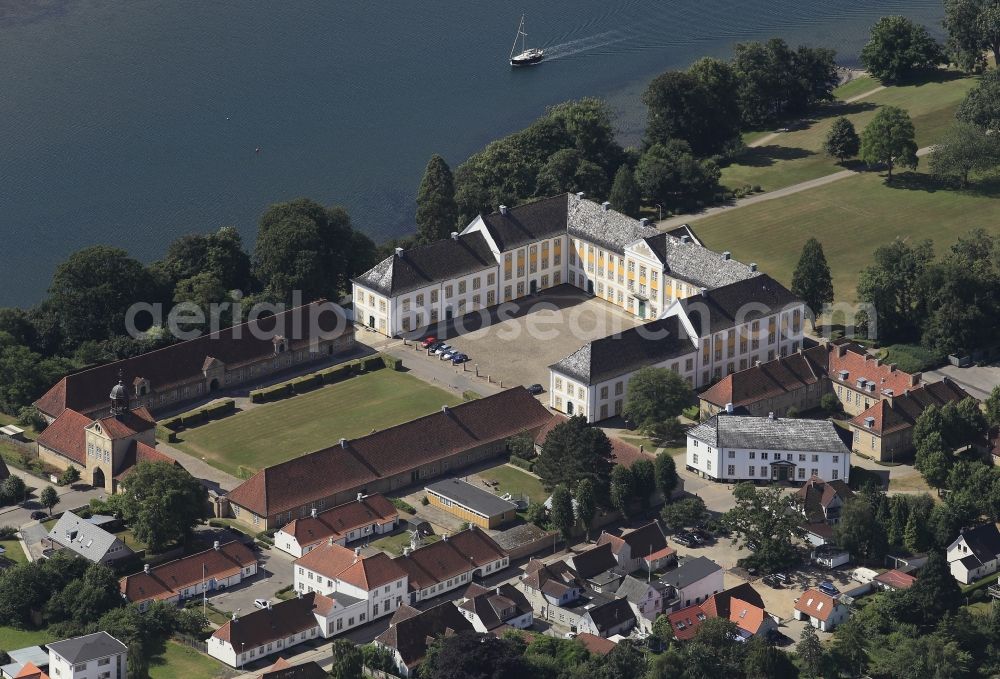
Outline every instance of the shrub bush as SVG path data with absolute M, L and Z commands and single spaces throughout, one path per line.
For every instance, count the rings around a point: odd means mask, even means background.
M 205 416 L 203 411 L 194 412 L 185 414 L 180 417 L 182 424 L 186 427 L 196 426 L 205 420 Z
M 352 364 L 346 364 L 322 370 L 318 373 L 321 377 L 324 383 L 333 383 L 347 378 L 352 375 Z
M 227 399 L 207 406 L 203 411 L 209 419 L 216 418 L 235 412 L 236 408 L 236 402 L 232 399 Z
M 160 421 L 159 424 L 166 429 L 172 431 L 179 431 L 182 427 L 182 423 L 179 417 L 173 417 Z
M 524 469 L 528 471 L 533 471 L 534 462 L 512 454 L 510 457 L 510 463 L 520 468 Z
M 32 428 L 38 432 L 42 432 L 47 426 L 47 421 L 38 409 L 33 406 L 25 406 L 19 410 L 17 420 L 18 424 L 24 427 Z
M 421 497 L 421 503 L 424 507 L 425 506 L 429 505 L 429 500 L 427 496 L 426 495 Z
M 381 354 L 375 356 L 369 357 L 361 360 L 361 365 L 365 371 L 374 371 L 386 367 L 384 359 Z
M 934 369 L 944 363 L 945 357 L 933 350 L 919 345 L 899 344 L 893 344 L 884 348 L 882 353 L 884 362 L 895 364 L 899 370 L 910 373 L 916 373 Z
M 462 395 L 464 401 L 468 401 L 477 400 L 483 397 L 479 394 L 471 390 L 465 390 Z
M 237 469 L 237 474 L 238 478 L 245 479 L 250 479 L 256 471 L 252 469 L 243 465 L 239 465 Z
M 397 371 L 401 369 L 403 365 L 402 360 L 391 355 L 383 354 L 382 357 L 385 367 Z
M 686 408 L 681 413 L 687 418 L 694 421 L 698 421 L 700 418 L 700 411 L 698 405 L 694 405 Z
M 393 505 L 397 508 L 397 510 L 405 512 L 412 515 L 416 513 L 416 509 L 411 505 L 405 501 L 399 498 L 393 498 L 391 501 Z
M 59 484 L 62 485 L 69 485 L 75 483 L 81 479 L 80 471 L 75 466 L 71 465 L 64 470 L 60 477 Z
M 250 398 L 252 403 L 263 403 L 264 399 L 262 390 L 252 390 L 250 393 Z
M 17 528 L 13 526 L 2 526 L 0 529 L 0 540 L 7 540 L 12 539 L 16 536 Z
M 291 381 L 292 390 L 297 393 L 302 393 L 317 388 L 322 384 L 323 380 L 322 376 L 316 373 L 297 378 Z

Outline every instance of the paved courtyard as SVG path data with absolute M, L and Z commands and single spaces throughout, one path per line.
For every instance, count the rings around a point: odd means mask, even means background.
M 548 366 L 580 348 L 585 343 L 638 325 L 641 321 L 625 311 L 600 299 L 594 298 L 571 286 L 563 285 L 537 295 L 493 308 L 485 319 L 473 315 L 459 319 L 437 333 L 429 331 L 471 357 L 467 367 L 502 381 L 504 387 L 537 383 L 548 385 Z
M 978 399 L 983 400 L 987 398 L 994 387 L 1000 384 L 1000 365 L 974 366 L 963 368 L 950 365 L 925 373 L 924 378 L 929 381 L 938 381 L 946 377 L 950 378 L 970 394 Z

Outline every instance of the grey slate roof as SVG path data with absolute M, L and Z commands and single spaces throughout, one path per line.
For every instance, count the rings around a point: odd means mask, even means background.
M 439 481 L 426 486 L 425 490 L 436 493 L 457 503 L 481 513 L 488 517 L 499 515 L 505 512 L 518 509 L 516 505 L 490 492 L 481 489 L 457 478 L 452 478 Z
M 647 323 L 588 343 L 572 354 L 549 367 L 553 370 L 589 385 L 629 373 L 642 367 L 657 363 L 692 352 L 694 346 L 676 315 Z
M 717 563 L 703 556 L 699 556 L 695 558 L 683 561 L 680 566 L 662 576 L 660 581 L 677 589 L 683 589 L 722 569 Z
M 625 247 L 641 239 L 658 235 L 658 230 L 652 226 L 643 226 L 640 222 L 614 210 L 605 210 L 600 204 L 571 195 L 569 201 L 566 228 L 569 235 L 582 238 L 603 248 L 623 255 Z
M 849 454 L 849 450 L 845 444 L 831 421 L 790 418 L 778 418 L 731 415 L 717 415 L 689 430 L 688 435 L 718 448 L 729 448 L 819 452 Z
M 430 285 L 497 266 L 497 262 L 484 236 L 478 232 L 437 241 L 405 250 L 401 256 L 395 253 L 378 263 L 375 267 L 353 279 L 358 284 L 390 296 L 401 294 Z
M 752 270 L 750 266 L 711 250 L 693 242 L 684 242 L 666 233 L 661 233 L 644 239 L 649 248 L 664 265 L 667 273 L 672 276 L 700 287 L 714 289 L 760 275 L 758 271 Z
M 589 609 L 587 612 L 600 632 L 605 632 L 622 623 L 628 620 L 635 622 L 635 616 L 627 600 L 623 599 L 615 599 Z
M 684 299 L 680 302 L 700 337 L 736 326 L 773 313 L 790 305 L 803 302 L 777 281 L 765 274 L 759 274 L 746 279 L 693 296 Z
M 48 649 L 72 664 L 81 663 L 102 658 L 115 654 L 128 652 L 127 646 L 104 631 L 100 631 L 92 634 L 47 644 Z
M 504 252 L 541 239 L 550 238 L 566 233 L 568 202 L 577 198 L 570 194 L 561 194 L 550 198 L 547 198 L 508 209 L 506 216 L 498 211 L 482 217 L 484 224 L 500 251 Z
M 74 514 L 70 511 L 66 511 L 53 527 L 49 535 L 51 539 L 82 557 L 96 563 L 100 561 L 108 552 L 117 538 L 115 535 Z M 132 551 L 126 546 L 122 545 L 122 557 Z
M 616 592 L 616 596 L 637 605 L 644 601 L 647 591 L 651 588 L 659 591 L 666 589 L 665 585 L 658 581 L 647 582 L 629 575 L 624 578 Z

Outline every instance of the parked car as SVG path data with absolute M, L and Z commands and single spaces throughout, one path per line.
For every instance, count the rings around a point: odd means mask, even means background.
M 772 575 L 775 579 L 783 585 L 787 585 L 789 583 L 790 579 L 788 575 L 784 573 L 776 573 Z
M 427 346 L 426 348 L 428 352 L 434 352 L 436 349 L 445 344 L 444 342 L 440 341 L 435 341 Z
M 537 395 L 542 394 L 544 390 L 541 384 L 536 383 L 526 387 L 529 393 L 533 395 Z
M 451 360 L 452 364 L 457 365 L 465 362 L 469 360 L 469 357 L 465 354 L 460 352 L 453 355 L 450 360 Z
M 47 516 L 45 512 L 36 510 L 36 511 L 31 512 L 30 517 L 33 520 L 41 520 L 46 518 Z
M 450 349 L 440 355 L 440 360 L 449 360 L 459 353 L 456 349 Z
M 763 583 L 773 588 L 778 589 L 782 587 L 782 583 L 773 575 L 767 575 L 762 579 Z
M 712 541 L 713 538 L 709 532 L 705 530 L 700 528 L 696 528 L 689 531 L 689 532 L 696 540 L 700 544 L 705 544 Z
M 818 589 L 822 592 L 831 596 L 835 596 L 840 594 L 839 589 L 830 581 L 824 581 L 819 584 Z
M 254 605 L 256 608 L 263 609 L 267 608 L 269 604 L 268 599 L 258 598 L 254 600 Z
M 437 343 L 437 338 L 433 336 L 428 336 L 421 341 L 421 346 L 425 348 L 429 348 L 433 344 Z
M 445 343 L 441 343 L 434 351 L 434 354 L 441 355 L 453 349 L 451 346 Z
M 693 540 L 689 534 L 685 531 L 681 531 L 676 533 L 673 538 L 676 543 L 686 547 L 691 547 L 695 544 Z

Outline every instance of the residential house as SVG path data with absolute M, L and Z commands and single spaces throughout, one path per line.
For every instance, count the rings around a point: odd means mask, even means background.
M 47 535 L 54 549 L 62 548 L 67 549 L 94 563 L 109 564 L 132 555 L 133 551 L 117 536 L 79 517 L 71 511 L 65 511 Z
M 43 670 L 33 663 L 29 662 L 22 666 L 18 672 L 13 675 L 13 679 L 50 679 L 49 675 Z
M 793 418 L 761 417 L 718 414 L 687 431 L 686 467 L 702 477 L 729 483 L 748 481 L 804 482 L 812 476 L 847 481 L 850 470 L 850 450 L 843 441 L 837 427 L 831 421 Z
M 275 547 L 298 558 L 332 538 L 336 544 L 345 545 L 356 540 L 369 538 L 393 532 L 398 527 L 399 515 L 393 503 L 380 494 L 366 495 L 360 494 L 355 500 L 321 511 L 312 507 L 309 516 L 293 520 L 276 532 L 274 537 Z
M 247 546 L 235 540 L 221 545 L 217 540 L 213 548 L 153 567 L 146 563 L 143 572 L 120 579 L 120 588 L 123 598 L 138 605 L 144 611 L 153 601 L 164 601 L 178 604 L 191 597 L 237 585 L 256 574 L 258 566 L 256 554 Z
M 35 645 L 18 649 L 10 649 L 6 651 L 9 658 L 9 662 L 0 666 L 0 676 L 4 679 L 42 679 L 48 676 L 47 672 L 49 665 L 49 652 L 45 647 Z
M 659 319 L 589 343 L 550 367 L 550 408 L 571 415 L 584 415 L 591 422 L 621 414 L 629 380 L 636 370 L 650 366 L 667 368 L 682 376 L 695 388 L 701 388 L 764 357 L 772 358 L 798 351 L 802 347 L 804 304 L 772 277 L 754 271 L 752 276 L 673 302 Z
M 277 661 L 270 666 L 266 668 L 258 675 L 254 675 L 254 679 L 328 679 L 329 675 L 317 662 L 309 662 L 297 665 L 293 665 L 279 656 Z
M 408 573 L 384 552 L 362 558 L 359 549 L 348 549 L 331 540 L 315 548 L 294 562 L 294 588 L 298 593 L 318 592 L 337 602 L 326 617 L 332 627 L 323 631 L 325 636 L 331 636 L 390 614 L 401 606 L 407 598 Z
M 67 375 L 35 402 L 35 406 L 52 423 L 67 409 L 92 420 L 106 415 L 108 387 L 121 381 L 125 388 L 123 407 L 128 410 L 145 407 L 151 411 L 208 397 L 219 390 L 257 380 L 269 375 L 350 351 L 354 349 L 354 328 L 333 305 L 322 300 L 260 318 L 149 352 Z
M 793 613 L 796 620 L 806 620 L 814 627 L 822 631 L 829 632 L 847 620 L 849 613 L 848 607 L 838 599 L 813 588 L 808 589 L 796 600 Z
M 457 605 L 462 614 L 472 623 L 475 630 L 484 633 L 498 633 L 508 628 L 523 629 L 530 628 L 533 623 L 533 610 L 525 595 L 513 585 L 505 583 L 494 588 L 483 587 L 477 584 L 471 584 L 466 591 L 464 597 Z
M 665 609 L 675 610 L 697 604 L 724 590 L 723 579 L 723 569 L 713 561 L 703 556 L 699 556 L 692 559 L 684 559 L 676 569 L 669 571 L 660 578 L 661 583 L 673 588 L 673 596 L 663 604 Z
M 495 529 L 517 517 L 517 505 L 490 492 L 455 477 L 435 482 L 425 487 L 426 495 L 430 504 L 483 529 Z
M 625 531 L 619 536 L 603 531 L 597 542 L 598 547 L 609 543 L 617 565 L 622 572 L 628 573 L 642 568 L 648 571 L 659 570 L 676 561 L 676 551 L 667 546 L 666 538 L 659 524 L 655 520 L 639 528 Z
M 410 550 L 405 550 L 404 555 L 393 560 L 408 575 L 409 604 L 413 604 L 472 583 L 476 579 L 504 569 L 509 565 L 509 556 L 495 541 L 479 528 L 473 526 L 452 536 L 444 535 L 440 541 Z
M 896 569 L 891 569 L 874 577 L 873 581 L 882 589 L 890 591 L 896 591 L 908 589 L 914 585 L 917 579 L 912 575 Z
M 581 633 L 589 633 L 603 638 L 607 638 L 619 634 L 626 634 L 635 627 L 637 621 L 630 604 L 626 599 L 612 599 L 587 606 L 581 615 L 577 624 L 577 631 Z
M 502 205 L 492 214 L 479 216 L 460 232 L 453 232 L 449 238 L 407 249 L 401 248 L 368 271 L 352 280 L 356 320 L 370 329 L 392 336 L 524 297 L 561 284 L 573 285 L 643 318 L 654 318 L 675 299 L 756 275 L 756 268 L 735 261 L 726 253 L 717 253 L 705 248 L 688 227 L 661 234 L 648 220 L 635 220 L 610 209 L 610 203 L 597 204 L 578 194 L 564 194 L 511 208 Z
M 91 417 L 68 408 L 64 409 L 37 438 L 37 446 L 40 459 L 56 468 L 63 469 L 73 466 L 79 470 L 83 479 L 91 485 L 111 493 L 118 492 L 121 481 L 141 462 L 163 462 L 173 465 L 178 464 L 173 458 L 156 449 L 155 420 L 146 406 L 130 408 L 127 389 L 120 380 L 110 391 L 110 408 L 102 414 Z
M 311 639 L 321 638 L 326 627 L 326 614 L 336 607 L 335 600 L 314 591 L 267 606 L 242 616 L 236 615 L 215 631 L 207 641 L 207 651 L 209 655 L 232 667 L 238 668 L 278 653 Z
M 570 613 L 567 609 L 577 605 L 586 592 L 584 580 L 563 559 L 547 564 L 533 558 L 524 568 L 525 575 L 521 576 L 521 587 L 537 615 L 543 619 L 569 627 L 575 626 L 579 617 L 578 613 Z
M 884 462 L 912 453 L 912 428 L 916 418 L 929 404 L 941 405 L 966 398 L 968 394 L 950 379 L 924 384 L 919 373 L 907 373 L 870 355 L 865 347 L 847 339 L 840 339 L 755 364 L 726 377 L 700 394 L 700 408 L 703 421 L 729 408 L 746 409 L 751 415 L 762 416 L 772 412 L 781 417 L 791 408 L 802 411 L 818 407 L 824 394 L 834 394 L 851 419 L 852 449 Z
M 566 560 L 580 578 L 584 580 L 590 588 L 599 593 L 614 593 L 618 588 L 625 573 L 619 567 L 610 542 L 606 542 L 581 552 L 571 555 Z
M 996 572 L 1000 563 L 1000 534 L 995 523 L 987 523 L 971 529 L 963 530 L 956 540 L 949 545 L 946 552 L 952 574 L 961 584 L 969 584 Z
M 623 580 L 616 593 L 616 597 L 628 601 L 639 626 L 644 631 L 651 632 L 653 623 L 664 610 L 664 603 L 671 593 L 668 586 L 657 580 L 644 580 L 628 575 Z
M 807 520 L 803 527 L 807 540 L 814 546 L 821 546 L 830 542 L 833 535 L 833 526 L 839 523 L 843 507 L 855 494 L 843 480 L 826 481 L 818 477 L 812 477 L 796 491 L 792 498 L 796 506 Z
M 711 596 L 703 603 L 690 606 L 669 614 L 668 618 L 675 637 L 683 642 L 694 637 L 702 623 L 707 619 L 719 617 L 728 619 L 736 625 L 740 637 L 745 640 L 754 637 L 764 638 L 777 631 L 778 624 L 774 617 L 766 611 L 762 598 L 748 582 Z
M 106 632 L 99 631 L 95 633 L 47 644 L 49 655 L 48 675 L 56 679 L 127 679 L 127 646 Z
M 423 611 L 404 605 L 393 616 L 386 631 L 375 638 L 374 643 L 392 653 L 398 671 L 402 677 L 415 677 L 415 672 L 424 659 L 429 645 L 437 637 L 473 630 L 473 623 L 467 620 L 452 602 L 443 602 Z
M 294 519 L 311 516 L 312 509 L 322 510 L 354 499 L 359 494 L 391 492 L 505 454 L 507 439 L 522 432 L 531 435 L 551 419 L 550 413 L 524 387 L 515 387 L 494 395 L 453 406 L 445 406 L 438 412 L 353 440 L 342 439 L 338 444 L 263 469 L 228 493 L 228 509 L 237 521 L 255 530 L 284 526 Z

